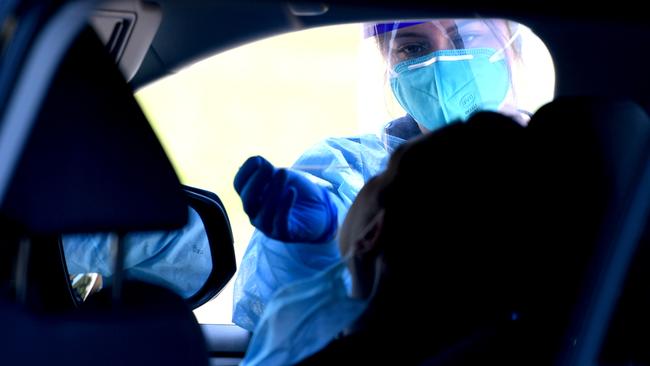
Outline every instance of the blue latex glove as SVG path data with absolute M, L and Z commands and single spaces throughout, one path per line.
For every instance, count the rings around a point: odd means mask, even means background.
M 333 239 L 338 225 L 337 210 L 326 189 L 311 181 L 299 173 L 290 169 L 277 169 L 265 159 L 259 156 L 255 156 L 248 159 L 239 170 L 234 181 L 235 189 L 242 199 L 244 209 L 249 217 L 252 224 L 270 238 L 286 242 L 323 243 Z

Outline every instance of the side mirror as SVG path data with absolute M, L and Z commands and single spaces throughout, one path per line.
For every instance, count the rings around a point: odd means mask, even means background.
M 232 232 L 226 211 L 219 197 L 215 193 L 188 186 L 182 186 L 189 208 L 188 223 L 182 229 L 171 231 L 139 232 L 127 233 L 119 237 L 123 246 L 123 274 L 125 278 L 146 282 L 165 287 L 182 296 L 192 308 L 196 308 L 215 297 L 225 286 L 235 273 L 236 269 Z M 67 268 L 76 302 L 81 303 L 94 293 L 111 284 L 115 271 L 114 251 L 118 239 L 117 235 L 105 233 L 65 235 L 61 240 Z

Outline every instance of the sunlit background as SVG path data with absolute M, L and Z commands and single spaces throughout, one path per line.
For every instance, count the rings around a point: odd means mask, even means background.
M 239 167 L 251 155 L 262 155 L 277 166 L 289 166 L 309 147 L 326 137 L 355 135 L 364 132 L 378 132 L 385 123 L 404 114 L 387 92 L 382 61 L 373 42 L 363 39 L 360 24 L 321 28 L 282 35 L 253 43 L 213 56 L 138 91 L 136 96 L 162 142 L 183 183 L 217 193 L 226 207 L 233 228 L 237 261 L 239 265 L 253 230 L 242 208 L 241 202 L 232 185 L 233 179 Z M 528 74 L 524 83 L 531 86 L 518 94 L 521 104 L 531 112 L 552 97 L 554 75 L 552 62 L 544 45 L 535 40 L 524 44 L 523 57 L 538 72 Z M 200 323 L 231 323 L 233 279 L 218 297 L 195 311 Z

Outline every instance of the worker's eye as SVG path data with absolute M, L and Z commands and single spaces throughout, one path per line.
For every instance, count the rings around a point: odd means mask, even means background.
M 416 58 L 425 55 L 429 52 L 430 48 L 426 42 L 410 42 L 398 46 L 395 53 L 397 57 L 400 61 Z

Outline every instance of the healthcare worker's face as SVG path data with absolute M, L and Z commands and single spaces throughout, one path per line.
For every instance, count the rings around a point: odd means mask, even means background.
M 417 122 L 423 132 L 434 130 L 459 119 L 466 119 L 477 110 L 503 110 L 505 106 L 512 104 L 511 83 L 509 65 L 515 54 L 510 46 L 512 37 L 505 21 L 501 20 L 434 20 L 398 29 L 382 35 L 382 47 L 391 71 L 391 87 L 395 96 L 399 102 Z

